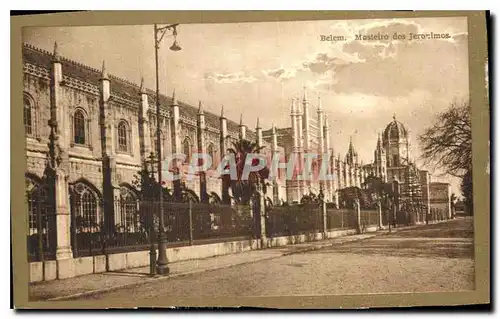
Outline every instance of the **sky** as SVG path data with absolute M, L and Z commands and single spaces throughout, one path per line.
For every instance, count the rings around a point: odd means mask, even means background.
M 382 132 L 394 115 L 409 129 L 413 157 L 420 163 L 417 136 L 431 125 L 437 113 L 445 110 L 451 102 L 468 98 L 469 92 L 467 34 L 467 18 L 448 18 L 387 19 L 379 20 L 336 20 L 209 24 L 179 24 L 177 40 L 183 50 L 175 52 L 168 50 L 174 39 L 170 32 L 166 34 L 160 46 L 159 59 L 160 92 L 169 95 L 174 89 L 179 100 L 195 105 L 201 100 L 206 110 L 219 115 L 222 104 L 228 118 L 238 122 L 240 115 L 251 130 L 259 117 L 262 128 L 269 129 L 274 122 L 277 127 L 289 127 L 291 99 L 295 97 L 302 97 L 305 86 L 311 105 L 309 114 L 315 114 L 319 96 L 331 126 L 331 140 L 335 153 L 346 154 L 350 136 L 364 164 L 372 162 L 378 133 Z M 128 26 L 97 26 L 24 28 L 22 41 L 52 52 L 55 40 L 61 55 L 98 69 L 104 59 L 109 73 L 139 84 L 142 76 L 147 87 L 155 89 L 154 38 L 153 25 Z M 409 33 L 419 33 L 450 34 L 448 39 L 409 40 Z M 441 175 L 431 167 L 423 167 L 429 169 L 435 180 L 451 182 L 453 192 L 459 194 L 459 180 Z M 356 40 L 355 34 L 368 35 L 388 34 L 389 39 Z M 342 41 L 321 41 L 321 35 L 343 36 Z M 399 40 L 393 38 L 395 33 L 406 37 Z

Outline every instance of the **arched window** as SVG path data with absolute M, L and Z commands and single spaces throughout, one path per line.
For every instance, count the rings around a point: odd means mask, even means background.
M 99 212 L 99 202 L 97 194 L 87 185 L 81 182 L 74 185 L 72 196 L 74 197 L 72 201 L 72 214 L 74 214 L 76 222 L 76 228 L 77 232 L 98 232 L 103 221 L 100 213 Z
M 125 121 L 121 121 L 118 125 L 117 131 L 118 139 L 118 150 L 124 152 L 130 151 L 129 150 L 128 126 Z
M 34 120 L 33 107 L 31 100 L 26 96 L 25 95 L 23 99 L 24 107 L 24 121 L 25 133 L 28 135 L 32 135 L 33 133 Z
M 394 154 L 393 157 L 393 166 L 399 166 L 399 156 L 396 154 Z
M 120 192 L 120 208 L 118 212 L 119 216 L 120 217 L 116 219 L 119 221 L 120 229 L 121 230 L 129 232 L 134 232 L 137 227 L 139 222 L 137 197 L 131 189 L 127 187 L 121 187 Z
M 191 160 L 191 144 L 189 138 L 186 137 L 184 140 L 183 145 L 183 154 L 187 155 L 186 156 L 186 158 L 185 162 L 190 162 Z
M 85 117 L 82 111 L 81 110 L 77 110 L 74 114 L 73 122 L 74 130 L 73 129 L 74 137 L 74 143 L 76 144 L 85 145 L 86 141 L 86 124 Z
M 212 164 L 211 167 L 212 168 L 216 167 L 218 163 L 217 163 L 215 147 L 214 146 L 212 143 L 210 143 L 207 149 L 207 155 L 211 157 Z

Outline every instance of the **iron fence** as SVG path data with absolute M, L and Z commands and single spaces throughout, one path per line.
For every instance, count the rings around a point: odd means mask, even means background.
M 356 228 L 356 214 L 354 210 L 342 209 L 331 208 L 327 208 L 326 212 L 327 216 L 327 229 L 339 229 Z
M 374 226 L 379 224 L 379 212 L 376 210 L 361 210 L 360 213 L 360 223 L 362 227 Z
M 71 233 L 71 244 L 74 257 L 98 255 L 105 253 L 105 241 L 107 233 L 104 223 L 104 204 L 102 201 L 92 198 L 87 200 L 79 198 L 75 196 L 70 196 L 71 208 L 71 225 L 70 229 Z
M 272 237 L 288 235 L 294 235 L 315 232 L 321 232 L 323 229 L 323 221 L 321 209 L 321 206 L 317 204 L 300 204 L 302 205 L 278 206 L 272 206 L 267 208 L 266 217 L 266 231 L 268 237 Z
M 105 214 L 106 207 L 105 202 L 91 198 L 90 202 L 79 199 L 72 201 L 71 227 L 72 247 L 75 257 L 144 250 L 157 243 L 157 238 L 160 222 L 159 201 L 146 201 L 117 198 L 113 201 L 114 214 Z M 249 237 L 252 233 L 252 221 L 249 208 L 214 204 L 163 202 L 163 211 L 165 223 L 164 228 L 165 237 L 169 245 L 182 246 L 195 244 L 199 241 L 208 242 L 224 241 L 230 238 Z
M 27 240 L 28 262 L 41 261 L 55 259 L 56 245 L 56 217 L 53 203 L 49 199 L 48 194 L 42 189 L 37 189 L 27 195 L 27 213 L 28 217 Z

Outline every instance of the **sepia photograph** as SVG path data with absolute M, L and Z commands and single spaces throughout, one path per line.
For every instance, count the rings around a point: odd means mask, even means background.
M 22 257 L 26 262 L 28 302 L 81 302 L 101 308 L 118 303 L 177 306 L 170 298 L 195 300 L 197 307 L 213 305 L 213 300 L 238 298 L 447 293 L 472 292 L 477 289 L 475 226 L 477 214 L 490 214 L 473 206 L 473 186 L 473 113 L 488 90 L 488 60 L 481 62 L 483 88 L 477 100 L 471 98 L 470 22 L 467 14 L 438 17 L 405 16 L 381 18 L 281 19 L 262 21 L 183 23 L 175 20 L 121 25 L 26 26 L 21 29 L 22 76 L 19 80 L 22 92 L 24 135 L 15 138 L 24 145 L 24 207 L 12 207 L 13 214 L 23 215 L 24 233 L 12 233 L 25 241 Z M 489 179 L 489 158 L 487 172 L 480 167 L 480 173 Z

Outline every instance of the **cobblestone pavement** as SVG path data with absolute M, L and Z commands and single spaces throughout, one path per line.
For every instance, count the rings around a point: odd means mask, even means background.
M 29 301 L 54 300 L 79 297 L 86 294 L 107 291 L 128 286 L 135 286 L 154 281 L 163 280 L 167 280 L 173 277 L 190 275 L 197 273 L 230 267 L 264 260 L 305 251 L 315 250 L 340 244 L 370 238 L 385 233 L 381 231 L 378 233 L 370 233 L 355 235 L 343 236 L 326 240 L 316 241 L 267 249 L 255 250 L 239 253 L 201 259 L 196 259 L 181 261 L 169 264 L 171 274 L 167 277 L 157 277 L 151 278 L 149 275 L 149 266 L 87 275 L 76 277 L 66 279 L 35 283 L 29 286 Z
M 159 304 L 169 296 L 198 298 L 202 300 L 208 298 L 230 296 L 270 296 L 340 294 L 461 291 L 474 289 L 473 232 L 473 219 L 459 219 L 443 223 L 401 231 L 355 242 L 350 242 L 311 251 L 284 256 L 212 271 L 159 281 L 146 283 L 141 285 L 83 297 L 80 299 L 108 301 L 139 300 Z

